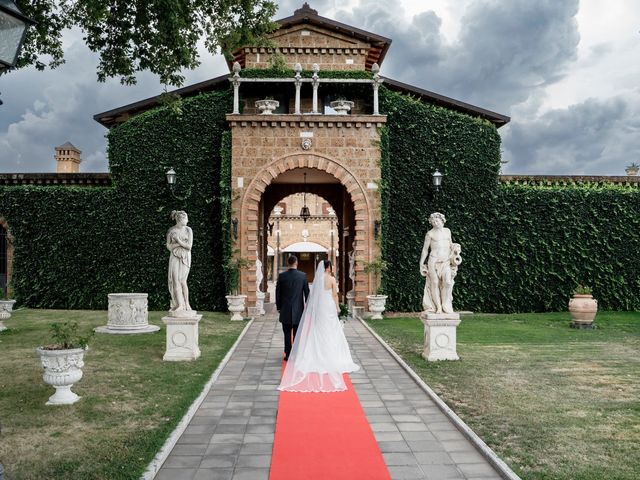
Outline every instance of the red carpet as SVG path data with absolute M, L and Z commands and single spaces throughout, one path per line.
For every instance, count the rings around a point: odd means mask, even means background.
M 390 476 L 375 438 L 347 374 L 345 374 L 345 382 L 348 388 L 346 392 L 326 393 L 304 393 L 284 392 L 280 393 L 270 474 L 270 480 L 390 480 Z

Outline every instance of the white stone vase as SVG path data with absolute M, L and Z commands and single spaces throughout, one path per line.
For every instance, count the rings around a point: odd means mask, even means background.
M 568 307 L 572 320 L 571 326 L 575 328 L 593 328 L 593 322 L 597 313 L 598 305 L 597 300 L 593 298 L 591 294 L 574 294 L 572 298 L 569 300 Z
M 369 311 L 373 314 L 370 318 L 374 320 L 382 319 L 383 318 L 382 314 L 385 310 L 386 299 L 389 297 L 386 295 L 369 295 L 367 296 Z
M 84 365 L 83 358 L 85 350 L 81 348 L 61 350 L 48 350 L 41 347 L 36 349 L 44 369 L 43 380 L 48 384 L 54 387 L 57 391 L 47 400 L 46 405 L 68 405 L 77 402 L 80 398 L 78 395 L 71 391 L 71 387 L 82 378 L 83 374 L 82 369 Z
M 624 169 L 626 170 L 625 171 L 628 176 L 637 176 L 640 169 L 636 167 L 628 167 Z
M 245 295 L 227 295 L 226 297 L 228 304 L 228 310 L 232 313 L 231 320 L 234 321 L 240 321 L 244 319 L 241 313 L 245 311 L 245 303 L 247 296 Z
M 265 115 L 272 114 L 279 106 L 279 101 L 271 99 L 264 99 L 262 100 L 255 101 L 255 106 L 261 114 Z
M 335 110 L 338 115 L 347 115 L 349 111 L 353 108 L 355 102 L 346 100 L 336 100 L 331 102 L 330 101 L 330 105 L 333 110 Z
M 145 293 L 110 293 L 108 296 L 108 322 L 106 326 L 97 327 L 95 331 L 99 333 L 122 334 L 126 334 L 149 333 L 158 331 L 161 327 L 154 325 L 148 325 L 148 295 Z
M 10 318 L 12 313 L 13 307 L 16 301 L 14 300 L 0 300 L 0 331 L 8 329 L 3 325 L 3 320 Z

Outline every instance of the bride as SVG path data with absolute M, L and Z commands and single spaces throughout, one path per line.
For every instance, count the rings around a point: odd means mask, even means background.
M 282 379 L 279 390 L 298 392 L 328 392 L 343 391 L 347 389 L 342 374 L 357 371 L 360 367 L 353 362 L 345 335 L 337 314 L 338 308 L 336 280 L 331 274 L 331 262 L 327 260 L 319 262 L 311 289 Z

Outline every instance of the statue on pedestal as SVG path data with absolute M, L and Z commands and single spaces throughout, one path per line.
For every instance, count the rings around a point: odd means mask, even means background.
M 423 311 L 428 313 L 447 314 L 454 314 L 452 303 L 454 279 L 457 273 L 458 266 L 462 262 L 460 245 L 452 242 L 450 229 L 443 227 L 446 220 L 444 214 L 437 212 L 430 214 L 429 221 L 433 228 L 426 233 L 419 265 L 421 275 L 426 277 L 423 298 Z
M 351 290 L 355 291 L 355 258 L 356 254 L 355 243 L 356 245 L 355 239 L 352 245 L 352 250 L 348 253 L 349 265 L 349 271 L 348 275 L 351 280 L 352 284 L 352 288 Z
M 171 297 L 169 314 L 172 316 L 182 316 L 196 314 L 192 310 L 189 303 L 189 291 L 187 285 L 187 278 L 189 274 L 191 265 L 191 251 L 193 243 L 193 233 L 191 228 L 187 226 L 188 220 L 187 212 L 182 211 L 171 211 L 171 219 L 177 223 L 168 230 L 166 237 L 166 247 L 170 252 L 168 272 L 168 287 Z
M 262 262 L 261 261 L 257 256 L 256 261 L 256 292 L 261 292 L 261 288 L 263 279 Z

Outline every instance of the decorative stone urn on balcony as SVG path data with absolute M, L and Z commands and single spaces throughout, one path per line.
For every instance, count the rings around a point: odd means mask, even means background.
M 347 115 L 349 111 L 353 108 L 355 102 L 342 99 L 337 99 L 339 100 L 331 101 L 330 104 L 331 108 L 336 111 L 337 115 Z
M 264 99 L 262 100 L 255 101 L 255 106 L 261 114 L 265 115 L 269 114 L 273 114 L 273 113 L 279 106 L 279 101 L 271 99 Z

